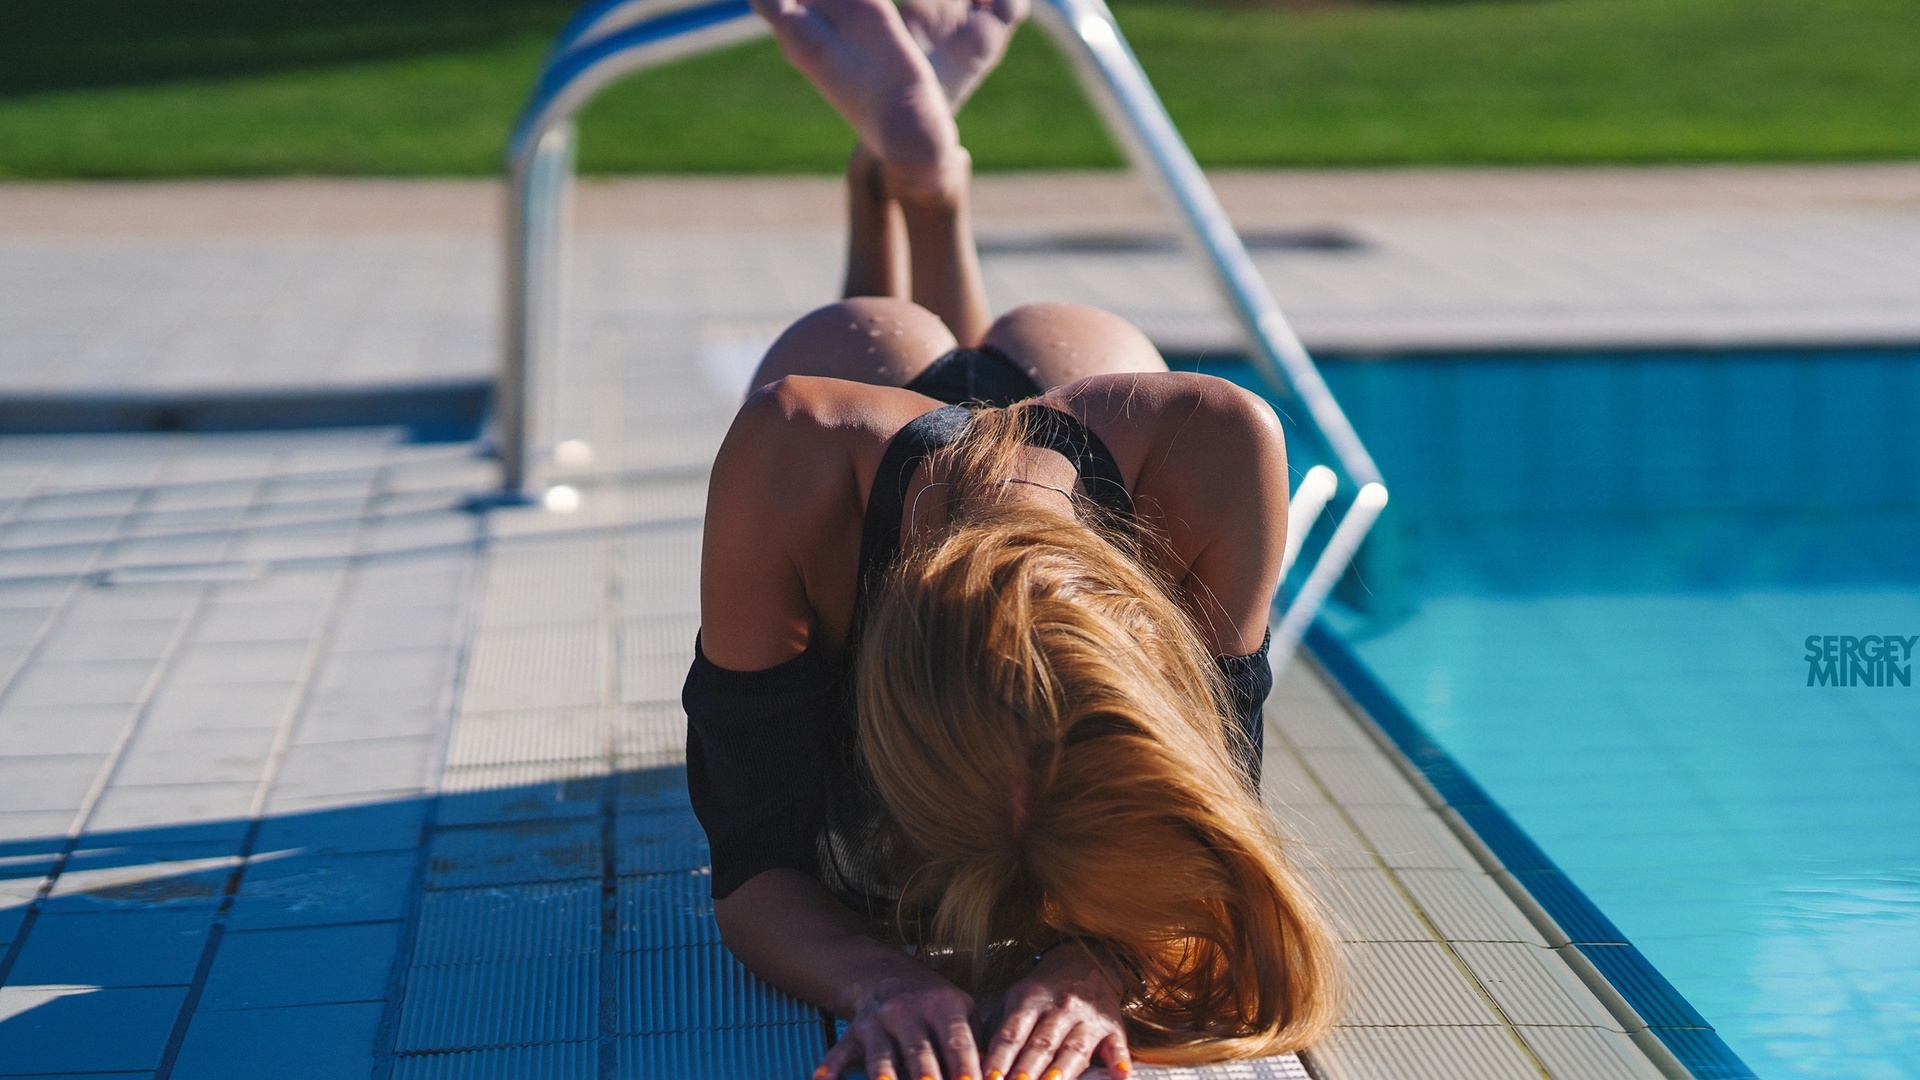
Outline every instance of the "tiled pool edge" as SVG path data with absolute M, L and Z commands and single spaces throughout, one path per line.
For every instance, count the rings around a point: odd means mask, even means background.
M 1704 1019 L 1502 809 L 1424 730 L 1337 635 L 1317 620 L 1305 636 L 1304 647 L 1391 757 L 1433 802 L 1436 809 L 1546 937 L 1550 944 L 1626 1028 L 1636 1044 L 1664 1069 L 1702 1080 L 1747 1080 L 1756 1076 Z

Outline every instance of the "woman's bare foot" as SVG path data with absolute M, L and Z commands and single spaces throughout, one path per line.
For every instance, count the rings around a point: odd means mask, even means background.
M 969 169 L 949 104 L 931 62 L 916 43 L 891 0 L 753 0 L 757 11 L 770 23 L 783 52 L 854 128 L 862 143 L 883 160 L 890 189 L 906 202 L 949 202 L 964 187 Z
M 902 0 L 901 14 L 908 29 L 927 56 L 953 111 L 957 113 L 968 97 L 1003 58 L 1015 29 L 1027 16 L 1030 0 Z

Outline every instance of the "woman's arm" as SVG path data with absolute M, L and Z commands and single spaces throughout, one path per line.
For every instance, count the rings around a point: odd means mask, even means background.
M 1080 416 L 1111 448 L 1130 483 L 1141 522 L 1164 539 L 1170 563 L 1165 567 L 1215 655 L 1246 655 L 1258 649 L 1264 638 L 1286 540 L 1288 481 L 1284 435 L 1273 409 L 1261 397 L 1216 377 L 1185 372 L 1098 375 L 1049 393 L 1048 398 Z
M 743 406 L 716 459 L 710 488 L 702 566 L 702 652 L 712 665 L 738 673 L 766 671 L 799 658 L 827 622 L 845 624 L 845 610 L 823 618 L 817 600 L 831 596 L 850 608 L 859 531 L 862 468 L 849 431 L 861 427 L 861 413 L 888 406 L 835 380 L 794 378 L 757 393 Z M 871 1077 L 981 1077 L 968 1020 L 973 1000 L 925 965 L 881 940 L 814 878 L 796 869 L 726 870 L 716 849 L 715 876 L 732 887 L 715 905 L 723 941 L 744 965 L 770 982 L 852 1020 L 848 1036 L 825 1060 L 829 1074 L 863 1066 Z M 809 724 L 807 694 L 796 698 L 733 708 L 730 731 L 722 728 L 723 713 L 707 714 L 690 705 L 689 783 L 715 840 L 738 833 L 720 826 L 766 810 L 754 792 L 791 792 L 794 781 L 823 781 L 799 745 L 776 761 L 737 748 L 777 743 L 793 730 L 767 727 L 761 737 L 749 725 Z M 813 830 L 784 844 L 783 867 L 808 863 Z M 803 819 L 817 801 L 801 793 L 784 816 Z M 729 793 L 754 805 L 728 811 Z
M 724 943 L 741 962 L 770 982 L 852 1021 L 846 1035 L 824 1059 L 817 1077 L 835 1076 L 861 1066 L 871 1078 L 979 1078 L 982 1072 L 970 1025 L 972 998 L 908 954 L 879 939 L 815 879 L 794 871 L 774 870 L 759 874 L 715 905 Z

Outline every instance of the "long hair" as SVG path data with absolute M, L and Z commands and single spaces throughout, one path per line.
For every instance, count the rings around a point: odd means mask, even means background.
M 1075 937 L 1097 938 L 1124 966 L 1130 1039 L 1143 1060 L 1191 1064 L 1302 1048 L 1325 1034 L 1335 1018 L 1340 982 L 1331 935 L 1283 840 L 1240 769 L 1221 676 L 1188 615 L 1127 533 L 1092 522 L 1019 513 L 1002 483 L 1023 443 L 1024 407 L 979 413 L 966 438 L 936 455 L 927 468 L 950 483 L 948 524 L 909 552 L 875 597 L 859 647 L 856 684 L 860 744 L 881 800 L 913 864 L 901 904 L 931 909 L 920 943 L 922 954 L 975 993 L 1005 987 L 1025 973 L 1037 951 Z

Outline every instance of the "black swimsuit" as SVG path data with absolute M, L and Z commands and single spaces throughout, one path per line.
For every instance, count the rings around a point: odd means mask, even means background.
M 888 927 L 899 891 L 884 813 L 859 754 L 854 722 L 851 647 L 833 653 L 815 640 L 802 654 L 771 669 L 743 673 L 714 666 L 699 646 L 682 694 L 689 723 L 687 768 L 691 801 L 710 841 L 713 895 L 719 899 L 766 869 L 791 868 L 815 877 L 880 930 Z M 899 553 L 906 488 L 920 460 L 961 436 L 972 413 L 953 403 L 909 421 L 890 441 L 877 471 L 864 518 L 852 634 L 856 638 L 872 593 Z M 1134 507 L 1115 459 L 1099 437 L 1073 415 L 1049 408 L 1028 409 L 1027 443 L 1059 452 L 1075 465 L 1087 496 L 1114 522 L 1130 527 Z M 1264 644 L 1250 656 L 1217 658 L 1232 699 L 1234 716 L 1255 752 L 1246 769 L 1257 786 L 1262 706 L 1273 682 Z M 957 386 L 937 385 L 943 399 L 1006 403 L 994 398 L 961 397 Z M 945 357 L 908 387 L 926 392 L 922 381 L 957 355 Z M 1024 377 L 1003 354 L 988 359 Z M 1039 393 L 1031 381 L 1022 398 Z

